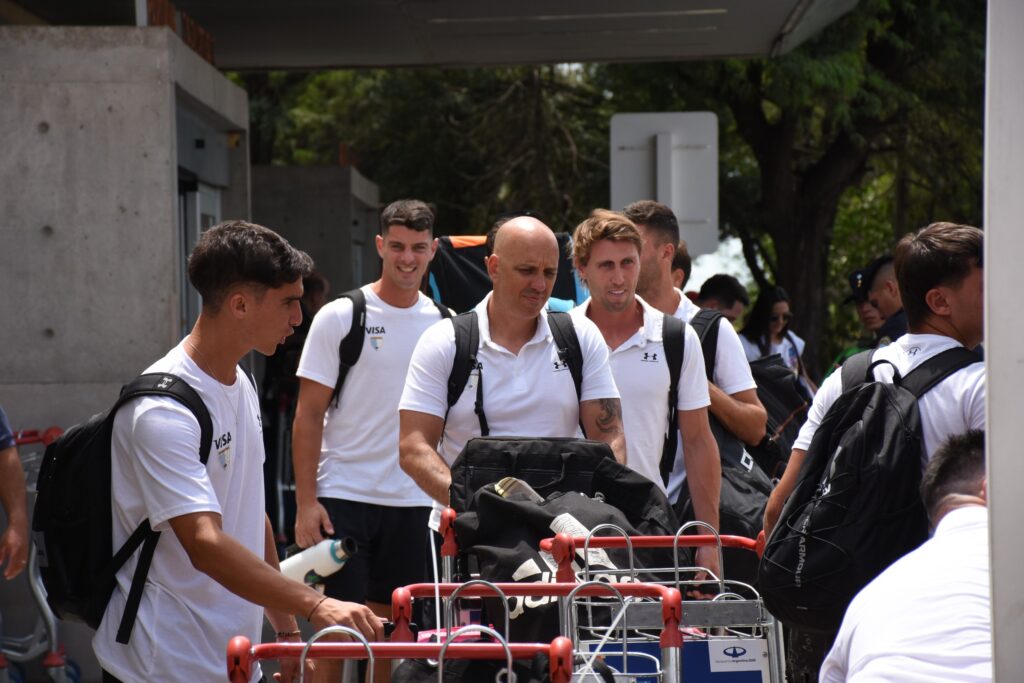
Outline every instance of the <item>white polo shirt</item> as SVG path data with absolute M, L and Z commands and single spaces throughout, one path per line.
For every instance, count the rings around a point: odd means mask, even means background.
M 266 536 L 263 477 L 264 450 L 259 407 L 255 389 L 239 367 L 234 384 L 227 387 L 205 373 L 185 352 L 183 342 L 145 372 L 167 372 L 181 377 L 200 395 L 212 418 L 213 442 L 206 466 L 199 459 L 200 427 L 192 412 L 171 398 L 141 397 L 122 407 L 115 416 L 111 442 L 111 495 L 113 546 L 119 548 L 142 520 L 149 519 L 153 528 L 162 534 L 156 545 L 129 644 L 114 642 L 139 555 L 135 553 L 117 573 L 117 583 L 92 644 L 101 667 L 122 681 L 172 682 L 221 680 L 224 676 L 225 646 L 233 636 L 243 635 L 259 643 L 264 609 L 229 591 L 214 579 L 194 568 L 170 525 L 170 519 L 196 512 L 219 513 L 223 531 L 261 559 L 264 555 Z M 252 681 L 262 677 L 257 666 Z
M 668 420 L 668 407 L 667 398 L 670 378 L 665 356 L 663 340 L 663 314 L 650 306 L 637 295 L 637 300 L 643 308 L 643 325 L 632 337 L 610 352 L 611 369 L 621 397 L 629 467 L 643 475 L 665 490 L 660 473 L 660 463 Z M 697 333 L 687 323 L 684 327 L 684 348 L 678 388 L 677 410 L 684 411 L 705 408 L 710 404 L 704 361 Z M 585 319 L 592 300 L 588 299 L 570 312 L 574 319 Z
M 738 335 L 728 320 L 723 317 L 719 323 L 713 380 L 716 386 L 728 395 L 756 388 L 756 383 L 752 376 L 748 362 Z M 686 474 L 681 439 L 675 465 L 670 477 L 667 496 L 673 503 L 678 500 Z M 679 290 L 675 289 L 680 297 L 680 303 L 674 315 L 688 324 L 701 309 Z
M 925 461 L 951 436 L 963 433 L 971 429 L 985 429 L 985 367 L 983 362 L 977 362 L 955 372 L 925 394 L 919 401 Z M 961 345 L 958 341 L 943 335 L 907 333 L 887 346 L 878 349 L 872 359 L 891 361 L 903 377 L 923 362 L 941 352 Z M 813 437 L 828 410 L 842 393 L 841 372 L 833 372 L 824 382 L 815 396 L 806 420 L 792 448 L 806 450 L 810 445 Z M 892 381 L 892 368 L 887 362 L 875 367 L 874 378 L 883 381 Z
M 541 312 L 534 336 L 515 355 L 491 339 L 487 306 L 492 297 L 490 292 L 475 308 L 479 323 L 478 370 L 473 371 L 460 398 L 449 412 L 438 452 L 447 464 L 451 464 L 469 439 L 480 435 L 479 421 L 474 411 L 477 383 L 482 375 L 484 408 L 491 436 L 572 437 L 578 435 L 579 401 L 619 397 L 609 364 L 607 347 L 599 330 L 587 319 L 573 319 L 583 358 L 581 394 L 578 400 L 569 368 L 560 361 L 548 323 L 546 310 Z M 451 320 L 442 320 L 430 327 L 421 337 L 413 353 L 399 408 L 444 417 L 447 409 L 447 383 L 455 358 L 454 326 Z
M 367 285 L 361 288 L 366 298 L 365 328 L 359 361 L 348 371 L 337 408 L 330 406 L 325 415 L 317 479 L 317 496 L 396 507 L 429 506 L 432 501 L 398 465 L 398 414 L 394 410 L 402 394 L 410 357 L 421 334 L 441 317 L 433 301 L 421 293 L 416 304 L 407 308 L 397 308 L 386 303 Z M 353 302 L 347 298 L 340 298 L 325 305 L 313 318 L 296 374 L 330 388 L 336 385 L 339 369 L 339 344 L 352 327 Z
M 952 510 L 941 519 L 932 539 L 897 561 L 861 590 L 848 607 L 834 645 L 820 670 L 821 683 L 896 681 L 903 683 L 977 683 L 992 681 L 992 667 L 988 517 L 986 507 L 974 505 Z

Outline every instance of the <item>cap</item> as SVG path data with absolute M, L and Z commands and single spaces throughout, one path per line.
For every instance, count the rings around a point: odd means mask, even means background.
M 868 269 L 864 268 L 853 271 L 849 276 L 849 284 L 851 293 L 844 301 L 844 303 L 865 301 L 870 287 L 870 279 L 867 278 Z

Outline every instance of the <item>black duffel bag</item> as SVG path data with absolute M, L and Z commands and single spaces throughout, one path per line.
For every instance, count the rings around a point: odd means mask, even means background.
M 540 541 L 562 531 L 581 536 L 603 522 L 617 525 L 631 535 L 673 535 L 679 526 L 667 498 L 656 484 L 615 460 L 609 447 L 601 442 L 572 439 L 505 438 L 490 437 L 471 439 L 452 466 L 451 505 L 460 512 L 454 526 L 460 549 L 476 557 L 482 578 L 493 581 L 554 581 L 555 570 L 551 556 L 538 550 Z M 512 607 L 512 638 L 516 640 L 545 641 L 557 635 L 558 616 L 552 602 L 542 599 L 517 601 Z M 510 475 L 525 482 L 547 499 L 539 504 L 518 493 L 505 499 L 494 491 L 493 484 Z M 590 562 L 593 572 L 608 580 L 608 570 L 629 568 L 626 550 L 609 550 L 591 555 L 610 560 L 606 563 Z M 637 567 L 671 566 L 672 550 L 637 552 Z M 504 613 L 497 601 L 488 601 L 488 612 L 498 628 L 504 624 Z M 689 553 L 680 555 L 682 564 L 691 562 Z M 580 561 L 583 549 L 577 549 Z

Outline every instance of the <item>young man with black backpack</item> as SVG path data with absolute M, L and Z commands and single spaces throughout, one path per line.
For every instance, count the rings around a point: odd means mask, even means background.
M 253 349 L 269 356 L 300 321 L 301 278 L 312 270 L 312 260 L 269 229 L 240 221 L 229 221 L 204 232 L 188 261 L 189 279 L 202 296 L 203 308 L 192 332 L 146 373 L 169 373 L 157 390 L 184 381 L 198 395 L 206 409 L 197 413 L 169 397 L 148 395 L 133 399 L 115 413 L 110 446 L 110 502 L 113 514 L 113 548 L 119 548 L 145 521 L 161 534 L 154 545 L 132 556 L 117 573 L 116 584 L 92 644 L 107 681 L 214 681 L 224 677 L 224 649 L 231 638 L 241 634 L 258 643 L 265 614 L 281 640 L 298 640 L 296 614 L 321 627 L 339 623 L 357 628 L 369 638 L 382 638 L 382 623 L 364 606 L 327 599 L 311 588 L 281 576 L 270 524 L 264 509 L 262 470 L 264 456 L 258 400 L 254 386 L 237 363 Z M 147 549 L 152 552 L 148 574 L 139 594 L 131 589 L 136 565 Z M 130 634 L 120 633 L 124 613 L 137 606 Z M 296 674 L 295 663 L 282 663 L 285 681 Z M 205 437 L 213 442 L 207 460 L 201 458 Z
M 570 313 L 573 317 L 592 320 L 603 335 L 609 351 L 612 372 L 622 397 L 624 427 L 626 434 L 630 467 L 665 489 L 675 460 L 677 434 L 681 436 L 688 474 L 687 481 L 696 519 L 719 529 L 719 496 L 721 473 L 718 449 L 708 422 L 708 385 L 699 341 L 693 328 L 674 317 L 655 310 L 635 294 L 643 242 L 634 225 L 621 214 L 599 209 L 577 227 L 573 235 L 573 263 L 588 286 L 592 297 Z M 699 548 L 695 563 L 720 574 L 716 550 L 712 548 Z
M 783 477 L 769 499 L 764 522 L 768 542 L 761 574 L 785 564 L 784 558 L 775 559 L 774 548 L 793 542 L 804 546 L 795 550 L 799 573 L 810 568 L 819 556 L 812 553 L 818 535 L 833 549 L 840 538 L 826 535 L 856 533 L 858 520 L 821 519 L 813 515 L 872 505 L 871 509 L 904 509 L 903 513 L 866 524 L 888 523 L 888 530 L 874 525 L 860 537 L 881 542 L 884 551 L 909 551 L 896 545 L 923 541 L 928 529 L 917 491 L 921 466 L 948 437 L 985 427 L 985 370 L 979 356 L 967 352 L 981 344 L 983 331 L 982 263 L 983 233 L 975 227 L 937 222 L 903 238 L 895 249 L 894 267 L 910 331 L 889 345 L 848 359 L 841 370 L 830 375 L 817 393 L 807 419 L 797 439 Z M 810 634 L 811 623 L 791 637 L 801 657 L 795 663 L 810 679 L 830 645 L 841 614 L 822 610 L 821 623 L 813 626 L 820 634 Z M 843 501 L 831 499 L 844 489 L 843 475 L 856 483 L 861 473 L 848 474 L 851 453 L 864 456 L 864 472 L 885 471 L 885 479 L 874 486 L 895 486 L 897 473 L 905 483 L 906 499 L 873 501 L 877 488 L 862 492 L 854 487 Z M 897 394 L 889 392 L 880 400 L 857 400 L 877 383 L 896 384 L 917 396 L 914 420 L 920 421 L 915 433 L 906 434 L 906 412 L 885 423 L 880 433 L 862 434 L 857 422 L 869 421 L 877 427 L 895 409 Z M 830 565 L 817 572 L 819 576 L 842 577 Z M 845 586 L 852 593 L 873 577 L 860 570 L 862 584 Z M 867 558 L 843 556 L 842 564 L 852 566 Z M 893 451 L 898 443 L 908 444 L 910 454 Z M 781 515 L 786 517 L 775 534 Z
M 440 506 L 449 503 L 450 466 L 469 439 L 477 436 L 574 437 L 581 424 L 587 438 L 607 442 L 620 462 L 627 460 L 619 397 L 609 366 L 607 347 L 597 328 L 588 320 L 571 319 L 566 313 L 549 313 L 545 309 L 556 279 L 559 257 L 557 239 L 549 227 L 535 218 L 519 215 L 501 226 L 496 236 L 493 254 L 486 261 L 494 289 L 469 313 L 436 323 L 423 334 L 414 350 L 399 408 L 401 468 Z M 450 385 L 457 359 L 457 330 L 467 323 L 477 342 L 464 349 L 473 362 L 454 391 Z
M 390 614 L 390 594 L 396 587 L 423 581 L 429 547 L 426 527 L 431 501 L 398 466 L 398 420 L 396 412 L 412 352 L 423 331 L 451 313 L 418 290 L 438 245 L 432 234 L 434 215 L 430 208 L 419 200 L 398 200 L 382 210 L 376 245 L 383 264 L 380 278 L 325 305 L 314 318 L 299 363 L 300 390 L 293 428 L 293 456 L 296 486 L 296 543 L 307 548 L 330 536 L 353 539 L 358 549 L 340 570 L 325 580 L 326 595 L 369 605 L 382 618 Z M 317 680 L 338 680 L 341 662 L 325 660 L 317 672 Z
M 680 238 L 679 224 L 670 207 L 651 200 L 641 200 L 624 207 L 624 213 L 636 226 L 643 240 L 640 276 L 636 293 L 654 308 L 690 323 L 702 310 L 673 285 L 671 271 L 673 256 Z M 757 395 L 755 382 L 738 336 L 729 321 L 721 317 L 714 352 L 713 378 L 708 387 L 711 402 L 709 412 L 731 434 L 745 444 L 759 444 L 765 435 L 766 412 Z M 668 486 L 668 498 L 676 504 L 683 493 L 686 476 L 685 457 L 679 452 Z

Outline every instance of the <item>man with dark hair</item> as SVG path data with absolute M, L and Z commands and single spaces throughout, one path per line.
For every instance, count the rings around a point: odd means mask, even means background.
M 642 200 L 625 207 L 624 213 L 636 226 L 643 240 L 640 274 L 636 293 L 654 308 L 688 323 L 701 309 L 672 285 L 671 265 L 680 237 L 677 219 L 669 207 L 650 200 Z M 764 438 L 767 414 L 757 396 L 755 383 L 739 337 L 727 319 L 720 319 L 713 379 L 709 383 L 710 411 L 724 427 L 746 444 L 757 445 Z M 668 489 L 668 497 L 674 504 L 679 498 L 686 476 L 684 454 L 679 451 Z
M 866 268 L 864 277 L 867 288 L 867 298 L 870 304 L 875 307 L 884 319 L 883 324 L 876 334 L 876 346 L 884 346 L 893 342 L 907 332 L 908 326 L 896 273 L 893 256 L 885 255 L 876 259 Z
M 634 225 L 620 213 L 597 209 L 576 228 L 573 237 L 573 261 L 590 289 L 591 298 L 571 311 L 572 317 L 593 320 L 607 343 L 613 376 L 622 398 L 623 416 L 630 467 L 665 489 L 660 467 L 669 415 L 668 397 L 670 376 L 663 332 L 665 316 L 634 294 L 639 273 L 642 240 Z M 721 485 L 721 466 L 718 449 L 708 421 L 707 408 L 710 402 L 703 358 L 698 337 L 692 327 L 684 324 L 675 421 L 683 443 L 683 453 L 689 474 L 687 481 L 696 519 L 719 529 L 719 496 Z M 697 550 L 697 564 L 719 574 L 717 551 L 710 547 Z
M 895 251 L 894 266 L 907 316 L 909 332 L 874 353 L 874 378 L 880 381 L 892 381 L 894 370 L 904 376 L 928 359 L 957 346 L 973 349 L 981 343 L 983 331 L 982 260 L 982 232 L 976 228 L 945 223 L 935 223 L 902 238 Z M 926 461 L 949 436 L 985 427 L 985 370 L 979 356 L 979 362 L 971 364 L 949 375 L 919 399 L 923 457 Z M 843 393 L 841 373 L 835 371 L 822 384 L 815 396 L 807 418 L 795 442 L 785 471 L 766 506 L 764 527 L 766 536 L 771 534 L 786 500 L 796 485 L 801 467 L 814 435 L 831 406 Z M 807 648 L 807 660 L 800 665 L 814 675 L 828 645 L 826 633 L 814 648 Z
M 680 240 L 677 246 L 672 262 L 672 274 L 673 286 L 679 290 L 683 290 L 690 278 L 692 266 L 692 261 L 688 251 L 686 240 Z
M 978 429 L 951 437 L 935 453 L 924 471 L 921 492 L 935 534 L 931 539 L 890 566 L 860 591 L 848 608 L 834 644 L 820 671 L 822 683 L 868 680 L 935 681 L 992 681 L 992 664 L 988 526 L 984 434 Z
M 481 421 L 474 409 L 479 385 L 491 436 L 574 437 L 581 424 L 587 437 L 608 443 L 620 463 L 627 459 L 619 396 L 609 367 L 607 347 L 598 329 L 588 320 L 572 319 L 582 354 L 582 381 L 578 397 L 568 365 L 561 361 L 545 308 L 556 278 L 559 258 L 557 239 L 549 227 L 534 218 L 519 215 L 500 227 L 487 266 L 494 288 L 474 309 L 478 317 L 479 341 L 477 364 L 457 402 L 447 409 L 448 380 L 455 361 L 456 350 L 454 324 L 447 320 L 436 323 L 423 334 L 414 350 L 399 408 L 401 466 L 429 496 L 442 505 L 448 504 L 451 479 L 450 465 L 468 440 L 481 434 Z
M 404 199 L 387 206 L 381 214 L 381 233 L 375 241 L 382 264 L 381 278 L 360 288 L 366 303 L 364 321 L 353 321 L 353 299 L 344 296 L 324 306 L 314 319 L 299 363 L 300 390 L 293 428 L 293 457 L 296 487 L 295 542 L 301 547 L 313 546 L 326 536 L 353 538 L 358 550 L 339 571 L 325 580 L 326 595 L 368 605 L 379 617 L 389 616 L 392 589 L 424 580 L 429 538 L 425 528 L 431 501 L 398 466 L 398 404 L 412 352 L 421 334 L 442 317 L 435 303 L 418 289 L 438 246 L 432 234 L 433 214 L 424 202 Z M 340 373 L 340 345 L 353 326 L 362 324 L 362 353 L 348 371 L 336 401 L 332 402 Z M 336 680 L 340 675 L 340 661 L 328 660 L 318 667 L 317 680 Z
M 241 221 L 229 221 L 204 232 L 188 261 L 189 279 L 202 296 L 203 306 L 195 326 L 179 345 L 145 371 L 177 374 L 200 395 L 212 419 L 214 446 L 206 466 L 200 462 L 200 426 L 192 412 L 171 398 L 146 396 L 127 403 L 115 416 L 111 444 L 111 495 L 114 547 L 120 547 L 144 519 L 162 534 L 154 553 L 129 643 L 123 645 L 115 640 L 137 560 L 131 558 L 117 573 L 117 583 L 93 644 L 106 681 L 144 681 L 217 680 L 223 676 L 225 644 L 239 633 L 258 643 L 264 613 L 282 640 L 299 640 L 295 615 L 303 616 L 318 627 L 341 623 L 379 640 L 383 625 L 366 607 L 328 599 L 309 587 L 281 576 L 270 524 L 264 511 L 262 469 L 264 456 L 257 395 L 238 362 L 253 349 L 269 356 L 300 322 L 301 279 L 313 269 L 310 258 L 269 229 Z M 295 674 L 295 664 L 282 664 L 286 681 Z
M 701 287 L 695 302 L 700 308 L 719 310 L 730 322 L 734 323 L 743 315 L 745 308 L 750 304 L 749 295 L 745 287 L 733 276 L 726 274 L 716 274 L 707 279 Z

